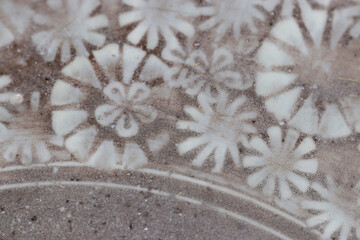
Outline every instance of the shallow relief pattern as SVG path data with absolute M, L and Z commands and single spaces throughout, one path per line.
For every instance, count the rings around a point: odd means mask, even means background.
M 0 70 L 0 134 L 1 150 L 0 165 L 3 170 L 55 164 L 73 164 L 77 167 L 90 167 L 112 171 L 160 173 L 156 171 L 181 174 L 192 179 L 190 184 L 199 185 L 201 181 L 216 185 L 224 195 L 227 190 L 237 196 L 239 207 L 243 195 L 252 203 L 270 212 L 275 212 L 317 238 L 354 239 L 359 237 L 358 195 L 360 136 L 360 74 L 359 1 L 291 1 L 266 0 L 188 1 L 129 0 L 119 1 L 78 0 L 18 1 L 0 0 L 0 57 L 4 63 Z M 266 228 L 261 229 L 281 239 L 297 239 L 297 235 L 286 236 L 286 231 L 254 216 L 248 217 Z M 230 205 L 216 203 L 225 209 L 230 209 Z M 210 201 L 197 196 L 198 200 Z

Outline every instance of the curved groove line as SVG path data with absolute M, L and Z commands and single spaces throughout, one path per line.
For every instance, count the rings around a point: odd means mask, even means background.
M 286 219 L 302 227 L 307 227 L 307 225 L 302 221 L 286 213 L 267 204 L 256 199 L 243 194 L 231 189 L 229 189 L 223 186 L 219 186 L 199 179 L 195 179 L 191 177 L 186 176 L 175 173 L 153 169 L 142 169 L 134 170 L 143 173 L 175 179 L 180 181 L 187 182 L 199 185 L 199 186 L 208 187 L 212 189 L 246 201 L 253 203 Z M 53 162 L 55 163 L 43 164 L 34 164 L 30 166 L 12 166 L 0 169 L 0 173 L 3 172 L 13 171 L 20 170 L 27 170 L 39 167 L 94 167 L 91 165 L 75 162 Z M 113 169 L 124 170 L 120 165 Z
M 6 172 L 22 170 L 30 170 L 35 168 L 46 167 L 73 167 L 71 166 L 78 167 L 93 167 L 93 166 L 81 163 L 75 162 L 68 161 L 64 162 L 56 162 L 44 164 L 40 163 L 33 164 L 26 166 L 21 165 L 9 166 L 2 168 L 0 168 L 0 173 L 2 172 Z
M 219 213 L 221 213 L 238 220 L 242 221 L 246 223 L 262 230 L 282 239 L 287 240 L 292 240 L 292 239 L 281 233 L 256 221 L 241 215 L 217 206 L 209 204 L 203 204 L 201 201 L 187 197 L 182 196 L 178 196 L 174 194 L 162 191 L 149 189 L 147 188 L 113 183 L 99 182 L 93 182 L 89 181 L 79 182 L 65 181 L 55 182 L 47 181 L 45 182 L 32 182 L 16 184 L 2 185 L 0 187 L 0 191 L 9 190 L 18 188 L 35 187 L 41 187 L 56 186 L 59 184 L 63 186 L 80 186 L 99 187 L 103 187 L 128 190 L 149 192 L 156 195 L 168 197 L 173 197 L 181 201 L 196 205 L 201 205 Z
M 265 209 L 281 216 L 288 220 L 289 220 L 303 227 L 307 227 L 305 223 L 295 218 L 290 215 L 279 210 L 267 204 L 256 199 L 235 191 L 222 186 L 219 186 L 199 179 L 195 179 L 187 176 L 181 175 L 176 173 L 166 172 L 150 169 L 143 169 L 137 171 L 155 175 L 166 176 L 174 179 L 199 185 L 204 187 L 208 187 L 214 190 L 233 196 L 238 198 L 255 204 Z

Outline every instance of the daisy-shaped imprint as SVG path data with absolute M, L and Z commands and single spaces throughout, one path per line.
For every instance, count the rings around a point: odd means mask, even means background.
M 97 0 L 47 0 L 47 4 L 52 12 L 52 14 L 47 16 L 39 14 L 34 15 L 34 22 L 47 28 L 45 31 L 41 31 L 32 35 L 32 41 L 36 46 L 38 53 L 42 56 L 45 61 L 53 61 L 55 58 L 59 48 L 61 48 L 61 61 L 66 62 L 70 60 L 71 56 L 71 46 L 74 46 L 77 56 L 90 56 L 84 44 L 85 41 L 97 47 L 103 46 L 106 36 L 95 31 L 108 26 L 108 18 L 104 15 L 90 16 L 92 13 L 101 3 Z
M 348 190 L 346 186 L 337 186 L 337 185 L 332 177 L 328 175 L 326 179 L 327 181 L 327 189 L 318 183 L 313 183 L 312 188 L 321 196 L 322 200 L 306 200 L 301 203 L 302 208 L 317 211 L 317 215 L 313 216 L 306 220 L 306 224 L 311 227 L 320 226 L 324 226 L 323 235 L 323 239 L 330 239 L 331 237 L 338 236 L 340 240 L 353 239 L 360 239 L 360 193 L 359 195 L 360 187 L 360 183 Z
M 0 138 L 1 160 L 3 160 L 7 163 L 12 163 L 19 157 L 21 164 L 32 164 L 34 157 L 41 163 L 49 161 L 51 159 L 52 155 L 48 147 L 51 137 L 46 131 L 37 117 L 39 116 L 38 112 L 39 108 L 40 94 L 39 92 L 32 92 L 29 106 L 24 105 L 24 95 L 20 93 L 10 92 L 5 92 L 0 94 L 0 102 L 5 105 L 14 110 L 14 113 L 10 113 L 5 107 L 0 106 Z M 4 75 L 0 77 L 0 88 L 2 89 L 10 85 L 12 82 L 11 77 Z
M 270 11 L 280 0 L 224 0 L 220 1 L 216 0 L 208 0 L 211 6 L 207 7 L 202 10 L 203 15 L 208 15 L 211 17 L 198 26 L 200 30 L 206 30 L 214 28 L 216 33 L 215 41 L 218 41 L 222 39 L 228 31 L 232 31 L 235 39 L 239 39 L 240 35 L 241 28 L 244 24 L 249 28 L 251 32 L 256 33 L 257 29 L 255 25 L 255 19 L 260 20 L 265 20 L 265 16 L 259 9 L 259 7 L 264 7 L 265 9 Z
M 274 114 L 279 121 L 286 121 L 291 126 L 307 134 L 318 135 L 327 138 L 334 138 L 345 137 L 351 134 L 352 130 L 345 118 L 341 104 L 343 98 L 357 91 L 359 83 L 351 79 L 359 77 L 360 71 L 356 62 L 360 62 L 359 57 L 354 57 L 353 50 L 349 46 L 345 47 L 336 45 L 340 38 L 338 28 L 343 26 L 336 26 L 331 29 L 331 39 L 327 42 L 323 40 L 323 35 L 326 30 L 328 16 L 326 10 L 315 10 L 311 8 L 307 1 L 299 1 L 303 21 L 305 29 L 302 28 L 294 18 L 286 18 L 275 25 L 271 31 L 271 40 L 265 40 L 258 52 L 258 62 L 264 68 L 256 75 L 256 92 L 265 98 L 265 104 L 267 109 Z M 310 39 L 306 39 L 304 31 L 308 31 Z
M 200 152 L 192 162 L 193 166 L 201 166 L 209 157 L 214 151 L 214 157 L 215 165 L 212 172 L 221 172 L 228 152 L 230 153 L 231 158 L 236 166 L 240 166 L 240 160 L 238 146 L 239 143 L 247 144 L 247 135 L 256 133 L 256 128 L 252 126 L 249 122 L 257 117 L 256 112 L 243 112 L 241 109 L 246 101 L 246 97 L 242 96 L 229 103 L 227 93 L 222 91 L 216 100 L 203 93 L 198 94 L 198 101 L 200 106 L 199 110 L 194 107 L 189 106 L 185 107 L 185 111 L 194 121 L 188 121 L 182 120 L 178 121 L 176 125 L 178 129 L 189 130 L 199 134 L 199 136 L 191 137 L 178 144 L 178 150 L 180 154 L 184 154 L 196 148 L 200 148 Z M 213 104 L 217 105 L 213 109 Z
M 195 29 L 190 21 L 192 17 L 196 16 L 200 13 L 193 2 L 188 0 L 125 0 L 122 2 L 134 8 L 131 11 L 119 14 L 119 23 L 121 27 L 138 22 L 137 26 L 131 31 L 127 37 L 127 40 L 135 45 L 139 43 L 144 36 L 147 35 L 147 43 L 146 45 L 148 49 L 153 49 L 159 45 L 159 35 L 161 35 L 170 49 L 181 49 L 179 42 L 176 36 L 177 31 L 181 33 L 188 38 L 193 36 L 195 33 Z
M 168 60 L 176 62 L 174 66 L 167 71 L 165 79 L 170 86 L 175 87 L 181 87 L 186 89 L 186 93 L 192 96 L 199 94 L 200 91 L 205 91 L 209 96 L 214 89 L 217 92 L 225 88 L 240 90 L 248 89 L 252 85 L 252 81 L 244 79 L 239 72 L 234 71 L 234 58 L 230 51 L 224 48 L 218 48 L 213 51 L 212 55 L 209 59 L 204 52 L 200 50 L 192 52 L 184 61 L 178 61 L 174 58 L 170 57 Z
M 121 82 L 110 82 L 104 89 L 104 94 L 113 102 L 110 104 L 105 104 L 96 108 L 95 113 L 96 119 L 102 126 L 108 126 L 116 122 L 115 128 L 118 134 L 123 137 L 130 137 L 135 136 L 138 132 L 139 126 L 135 119 L 136 118 L 144 123 L 149 123 L 154 121 L 157 115 L 156 111 L 149 106 L 144 105 L 144 100 L 146 100 L 150 93 L 150 89 L 145 85 L 141 83 L 134 83 L 127 89 Z
M 52 90 L 51 97 L 51 104 L 54 109 L 52 116 L 53 129 L 59 137 L 59 145 L 64 144 L 66 149 L 82 162 L 86 162 L 104 168 L 113 168 L 117 166 L 134 169 L 147 163 L 148 159 L 143 150 L 147 146 L 139 146 L 134 137 L 141 131 L 145 124 L 153 122 L 157 116 L 157 112 L 148 103 L 150 96 L 150 89 L 143 83 L 133 81 L 135 72 L 141 64 L 146 54 L 143 50 L 124 44 L 121 53 L 118 44 L 109 44 L 100 49 L 93 51 L 96 64 L 85 57 L 77 57 L 63 68 L 62 72 L 67 80 L 57 80 Z M 149 56 L 152 61 L 147 61 L 147 68 L 152 68 L 148 64 L 160 62 L 155 56 Z M 94 67 L 94 63 L 97 69 L 101 69 L 105 75 L 100 78 Z M 149 74 L 139 74 L 143 77 L 149 78 Z M 89 92 L 94 93 L 95 99 L 89 96 Z M 96 121 L 88 121 L 89 117 Z
M 34 13 L 28 6 L 14 3 L 14 0 L 0 0 L 0 47 L 4 46 L 9 44 L 17 38 L 21 37 L 25 32 L 29 25 L 31 17 Z
M 278 181 L 279 191 L 281 199 L 290 199 L 292 196 L 292 191 L 288 183 L 289 182 L 295 186 L 299 190 L 303 193 L 307 191 L 310 185 L 309 181 L 305 177 L 300 175 L 304 173 L 313 174 L 317 172 L 318 160 L 315 158 L 305 158 L 305 155 L 315 150 L 316 146 L 312 138 L 307 137 L 300 142 L 296 148 L 296 146 L 299 136 L 298 132 L 289 129 L 283 142 L 281 130 L 279 127 L 270 127 L 267 132 L 269 137 L 269 144 L 259 137 L 254 137 L 250 142 L 250 147 L 260 153 L 260 155 L 249 156 L 245 156 L 243 160 L 243 166 L 246 168 L 256 168 L 255 172 L 250 175 L 247 180 L 248 184 L 252 187 L 256 187 L 260 185 L 263 187 L 262 192 L 266 195 L 273 195 Z

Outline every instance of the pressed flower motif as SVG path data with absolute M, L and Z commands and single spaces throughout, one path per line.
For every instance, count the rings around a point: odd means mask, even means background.
M 67 185 L 68 176 L 78 174 L 75 168 L 80 167 L 82 175 L 104 172 L 98 180 L 112 180 L 97 184 L 118 191 L 148 190 L 161 198 L 169 197 L 201 208 L 205 206 L 212 217 L 219 213 L 235 219 L 235 236 L 238 220 L 258 232 L 253 237 L 288 239 L 360 239 L 360 183 L 356 184 L 359 162 L 357 156 L 360 152 L 360 0 L 25 0 L 0 0 L 0 169 L 1 190 L 18 189 L 26 190 L 38 185 L 50 190 L 62 176 L 66 177 L 63 187 L 90 187 L 86 180 Z M 200 190 L 181 193 L 165 184 L 163 189 L 152 189 L 165 181 Z M 113 170 L 107 171 L 89 170 L 88 166 Z M 5 203 L 2 215 L 11 214 Z M 18 234 L 37 234 L 26 229 Z M 326 184 L 312 183 L 323 180 L 328 173 Z M 119 172 L 128 175 L 114 179 Z M 151 236 L 151 225 L 144 228 Z
M 327 138 L 336 138 L 349 136 L 353 130 L 345 118 L 340 102 L 343 98 L 356 90 L 359 83 L 350 80 L 360 73 L 358 67 L 348 67 L 348 64 L 360 61 L 356 57 L 349 59 L 349 46 L 345 48 L 337 45 L 341 35 L 333 34 L 330 43 L 324 42 L 323 37 L 328 16 L 326 10 L 313 10 L 306 1 L 299 1 L 301 15 L 306 29 L 309 33 L 310 41 L 305 38 L 304 30 L 293 17 L 289 17 L 278 22 L 271 30 L 271 40 L 265 40 L 258 52 L 258 63 L 262 66 L 262 70 L 257 73 L 255 90 L 257 94 L 264 97 L 267 110 L 274 114 L 279 121 L 285 121 L 291 126 L 307 134 L 316 135 Z M 336 32 L 338 25 L 336 29 L 332 28 L 332 33 Z
M 236 166 L 240 166 L 240 160 L 238 144 L 247 144 L 247 135 L 256 133 L 256 128 L 251 125 L 250 121 L 258 115 L 254 112 L 244 112 L 240 110 L 246 101 L 246 97 L 240 97 L 229 103 L 227 94 L 222 91 L 216 101 L 203 93 L 198 94 L 198 101 L 201 109 L 197 109 L 194 107 L 188 106 L 183 110 L 194 120 L 190 121 L 182 120 L 178 121 L 176 125 L 178 129 L 189 130 L 198 134 L 199 136 L 191 137 L 178 144 L 178 150 L 180 154 L 184 154 L 194 149 L 198 148 L 202 149 L 191 163 L 195 166 L 201 166 L 214 152 L 214 159 L 215 165 L 213 169 L 214 172 L 221 172 L 228 152 L 230 153 L 231 158 Z M 211 105 L 217 105 L 214 107 Z
M 30 105 L 24 104 L 24 94 L 13 92 L 5 92 L 0 94 L 0 102 L 3 104 L 0 107 L 0 126 L 1 162 L 8 163 L 12 163 L 18 160 L 25 165 L 33 163 L 35 158 L 40 163 L 48 162 L 51 158 L 52 154 L 48 146 L 52 137 L 52 136 L 45 131 L 41 125 L 41 121 L 36 118 L 39 116 L 38 109 L 39 111 L 40 93 L 38 92 L 32 92 L 29 100 Z M 6 75 L 2 75 L 0 78 L 0 88 L 3 89 L 9 86 L 12 82 L 10 76 Z M 13 111 L 8 111 L 9 108 Z
M 92 12 L 101 4 L 98 0 L 48 0 L 47 3 L 48 7 L 52 10 L 52 14 L 47 16 L 39 14 L 34 15 L 34 22 L 47 28 L 47 29 L 39 32 L 32 35 L 32 40 L 36 47 L 39 54 L 43 57 L 45 61 L 54 61 L 59 48 L 61 48 L 61 61 L 66 62 L 70 60 L 71 56 L 71 46 L 75 48 L 77 56 L 90 56 L 83 41 L 85 41 L 92 45 L 99 47 L 103 45 L 106 38 L 103 34 L 96 32 L 97 30 L 108 26 L 108 18 L 104 15 L 99 15 L 91 16 Z
M 204 91 L 210 96 L 214 90 L 217 92 L 225 88 L 240 90 L 248 89 L 252 85 L 252 81 L 248 79 L 244 79 L 239 72 L 235 71 L 234 64 L 234 58 L 230 51 L 229 51 L 224 48 L 216 48 L 210 58 L 201 50 L 194 51 L 183 61 L 178 61 L 174 58 L 170 58 L 168 59 L 178 63 L 173 67 L 169 68 L 165 75 L 165 79 L 171 87 L 180 87 L 184 88 L 186 93 L 192 96 L 199 94 L 199 92 Z
M 199 11 L 192 1 L 184 0 L 124 0 L 123 3 L 134 8 L 130 11 L 120 14 L 119 19 L 119 23 L 121 27 L 136 23 L 138 25 L 127 35 L 127 40 L 133 44 L 137 45 L 146 34 L 146 45 L 148 49 L 153 49 L 159 45 L 160 34 L 164 39 L 169 48 L 174 49 L 181 49 L 179 41 L 176 36 L 177 31 L 178 32 L 189 38 L 195 34 L 195 30 L 191 22 L 187 18 L 199 15 Z
M 144 102 L 151 92 L 147 86 L 141 83 L 133 83 L 127 90 L 124 85 L 119 82 L 110 82 L 104 89 L 105 94 L 112 102 L 112 104 L 105 104 L 96 108 L 95 113 L 96 118 L 99 123 L 104 126 L 108 126 L 116 122 L 115 128 L 118 134 L 123 137 L 131 137 L 136 135 L 139 130 L 139 126 L 135 119 L 139 120 L 143 123 L 149 123 L 154 121 L 157 115 L 156 111 L 149 106 L 145 106 Z
M 293 130 L 288 130 L 287 134 L 284 141 L 282 141 L 282 135 L 280 127 L 270 127 L 267 132 L 269 137 L 269 142 L 268 144 L 262 139 L 258 137 L 254 137 L 250 142 L 250 147 L 260 153 L 261 155 L 245 156 L 243 160 L 243 166 L 246 168 L 256 168 L 258 169 L 247 178 L 247 182 L 252 188 L 262 185 L 262 192 L 266 195 L 271 195 L 275 194 L 276 185 L 278 184 L 281 199 L 288 199 L 292 197 L 292 191 L 289 185 L 289 182 L 296 187 L 299 191 L 303 193 L 307 191 L 311 183 L 303 176 L 298 173 L 312 174 L 316 173 L 318 165 L 318 160 L 315 158 L 306 158 L 305 155 L 310 153 L 315 150 L 316 146 L 313 140 L 309 137 L 304 139 L 296 146 L 299 137 L 299 133 Z
M 228 31 L 231 31 L 236 39 L 239 39 L 241 30 L 241 28 L 245 25 L 249 28 L 251 32 L 255 33 L 257 32 L 256 21 L 265 20 L 264 14 L 260 11 L 259 7 L 265 7 L 268 11 L 272 10 L 275 5 L 280 1 L 276 0 L 225 0 L 221 1 L 213 0 L 206 1 L 211 5 L 202 11 L 203 15 L 207 15 L 211 17 L 199 25 L 199 30 L 206 30 L 214 28 L 216 33 L 215 41 L 218 41 L 222 39 Z
M 302 202 L 302 208 L 317 211 L 318 214 L 307 219 L 306 222 L 309 227 L 324 226 L 323 234 L 322 235 L 324 239 L 330 239 L 331 237 L 338 236 L 340 240 L 353 239 L 360 239 L 360 214 L 359 210 L 360 200 L 359 190 L 360 188 L 359 183 L 351 189 L 348 189 L 344 186 L 337 186 L 333 178 L 329 174 L 326 179 L 327 181 L 327 188 L 324 187 L 318 183 L 313 183 L 312 188 L 321 196 L 322 200 L 306 200 Z
M 0 47 L 7 45 L 14 41 L 15 39 L 20 38 L 24 34 L 28 27 L 32 17 L 34 13 L 28 6 L 21 4 L 17 4 L 12 0 L 0 0 Z
M 142 62 L 146 54 L 143 50 L 125 44 L 121 53 L 118 44 L 108 44 L 101 49 L 93 51 L 96 63 L 102 70 L 106 77 L 100 78 L 95 71 L 93 64 L 86 57 L 77 57 L 63 68 L 62 72 L 67 80 L 57 80 L 52 90 L 51 97 L 51 104 L 54 108 L 52 117 L 53 129 L 59 137 L 59 145 L 64 144 L 66 149 L 82 162 L 87 162 L 102 167 L 111 168 L 118 165 L 128 168 L 135 168 L 144 165 L 148 160 L 142 148 L 131 138 L 136 136 L 143 126 L 152 122 L 156 119 L 158 112 L 147 103 L 151 91 L 143 82 L 133 82 L 135 72 Z M 151 56 L 144 67 L 145 70 L 151 68 L 148 64 L 160 62 L 155 56 Z M 149 75 L 142 70 L 139 78 L 148 80 L 155 76 Z M 88 91 L 95 93 L 95 96 L 103 96 L 93 103 Z M 90 124 L 86 124 L 92 116 L 96 120 Z M 123 153 L 118 149 L 118 145 L 124 145 Z M 118 77 L 119 69 L 122 69 L 122 75 Z M 104 83 L 105 78 L 108 82 Z

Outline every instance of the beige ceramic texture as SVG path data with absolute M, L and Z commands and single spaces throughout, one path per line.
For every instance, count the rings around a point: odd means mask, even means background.
M 0 239 L 85 239 L 276 239 L 289 240 L 338 239 L 343 240 L 360 239 L 360 0 L 46 0 L 0 0 Z

